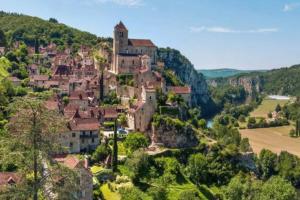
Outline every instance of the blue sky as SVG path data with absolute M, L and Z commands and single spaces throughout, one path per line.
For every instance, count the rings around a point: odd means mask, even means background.
M 0 0 L 0 10 L 12 12 L 17 12 L 40 17 L 46 19 L 53 17 L 66 24 L 95 34 L 99 36 L 112 36 L 112 29 L 117 22 L 122 20 L 128 28 L 130 37 L 135 38 L 149 38 L 160 47 L 168 46 L 178 49 L 193 62 L 196 68 L 213 68 L 230 67 L 242 69 L 276 68 L 300 63 L 300 0 L 41 0 Z

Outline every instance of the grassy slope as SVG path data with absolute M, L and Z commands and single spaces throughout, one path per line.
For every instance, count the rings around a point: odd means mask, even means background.
M 288 102 L 288 100 L 280 100 L 264 99 L 261 105 L 252 112 L 250 114 L 251 117 L 264 117 L 266 118 L 268 113 L 274 111 L 278 103 L 279 104 L 282 106 Z

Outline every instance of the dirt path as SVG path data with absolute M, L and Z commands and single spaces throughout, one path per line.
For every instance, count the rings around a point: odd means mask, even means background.
M 259 153 L 263 148 L 268 149 L 278 154 L 282 151 L 287 151 L 291 153 L 300 157 L 300 138 L 292 138 L 288 136 L 286 132 L 289 128 L 290 127 L 279 127 L 277 128 L 253 129 L 250 129 L 240 130 L 242 137 L 245 137 L 249 138 L 250 143 L 255 153 Z

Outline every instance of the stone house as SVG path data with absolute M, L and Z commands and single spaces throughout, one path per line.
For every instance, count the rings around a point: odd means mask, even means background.
M 99 132 L 100 126 L 99 122 L 97 118 L 90 118 L 92 117 L 85 118 L 80 115 L 79 111 L 78 109 L 72 118 L 68 123 L 68 130 L 63 133 L 60 134 L 58 138 L 62 145 L 62 146 L 66 148 L 69 153 L 75 153 L 84 152 L 96 149 L 99 143 Z
M 177 95 L 181 96 L 188 105 L 191 105 L 191 88 L 188 86 L 175 86 L 173 87 L 168 87 L 167 90 L 169 92 L 171 92 Z
M 30 85 L 34 87 L 38 87 L 42 88 L 45 87 L 46 83 L 49 79 L 49 76 L 47 75 L 32 75 L 34 76 L 30 76 Z
M 79 90 L 77 91 L 71 92 L 69 96 L 69 102 L 70 104 L 74 104 L 78 105 L 81 109 L 86 109 L 89 105 L 89 98 L 85 91 Z

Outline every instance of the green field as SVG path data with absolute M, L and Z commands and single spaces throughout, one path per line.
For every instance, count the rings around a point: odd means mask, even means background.
M 250 114 L 251 117 L 264 117 L 266 118 L 268 113 L 274 111 L 276 107 L 278 104 L 282 106 L 290 101 L 288 100 L 278 100 L 268 99 L 264 99 L 262 103 L 252 112 Z

